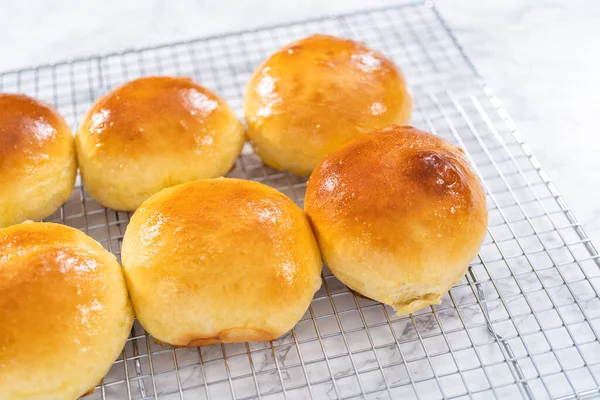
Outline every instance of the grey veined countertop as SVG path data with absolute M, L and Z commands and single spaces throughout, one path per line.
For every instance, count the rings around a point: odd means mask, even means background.
M 600 135 L 596 120 L 600 110 L 596 92 L 600 89 L 600 2 L 593 0 L 522 1 L 438 0 L 436 5 L 478 71 L 500 99 L 526 141 L 593 241 L 600 245 Z M 274 24 L 394 4 L 398 1 L 310 0 L 300 2 L 223 0 L 219 1 L 109 0 L 98 2 L 60 0 L 46 1 L 39 0 L 26 2 L 3 2 L 0 7 L 0 71 L 47 63 L 68 58 L 145 46 Z M 453 289 L 453 293 L 465 316 L 466 326 L 472 318 L 482 318 L 481 310 L 468 310 L 472 290 L 464 284 Z M 321 289 L 311 307 L 317 317 L 322 316 L 319 325 L 326 333 L 328 317 L 335 331 L 336 326 L 328 308 L 329 297 Z M 415 321 L 399 318 L 392 321 L 393 328 L 408 342 L 402 346 L 417 346 L 418 342 L 411 334 Z M 573 300 L 561 280 L 546 273 L 542 280 L 559 285 L 553 300 L 568 303 L 563 309 L 569 307 Z M 269 350 L 262 351 L 261 344 L 251 344 L 256 370 L 270 366 Z M 334 302 L 341 308 L 347 300 L 352 308 L 356 299 L 342 285 L 327 288 L 339 295 Z M 509 297 L 514 287 L 511 274 L 498 276 L 498 290 Z M 182 370 L 179 378 L 183 384 L 202 381 L 196 367 Z M 425 331 L 435 328 L 436 321 L 418 313 L 417 322 Z M 597 313 L 597 298 L 583 302 L 579 306 L 585 314 Z M 218 357 L 221 348 L 206 347 L 201 350 L 205 360 Z M 598 358 L 598 340 L 590 342 L 596 347 L 583 349 L 584 357 Z M 524 273 L 518 283 L 530 288 L 533 297 L 539 290 L 533 281 L 528 283 Z M 576 335 L 587 335 L 577 320 L 567 320 Z M 180 363 L 198 355 L 178 348 Z M 497 312 L 499 304 L 492 297 L 487 306 L 490 313 Z M 514 319 L 523 327 L 534 322 L 518 315 Z M 576 283 L 582 281 L 578 275 L 569 277 L 568 264 L 561 272 Z M 311 318 L 297 324 L 296 331 L 300 336 L 304 324 L 310 328 Z M 487 252 L 489 243 L 484 243 L 481 253 L 483 259 L 496 256 Z M 281 355 L 280 363 L 294 363 L 293 357 L 286 353 Z M 523 305 L 513 301 L 510 307 L 515 315 Z M 552 377 L 544 385 L 566 385 Z M 396 340 L 377 336 L 377 330 L 372 330 L 373 340 Z M 418 354 L 421 348 L 404 348 L 405 352 Z M 494 233 L 510 239 L 510 233 L 499 230 Z M 454 310 L 451 304 L 442 304 L 447 313 Z M 517 250 L 513 268 L 520 269 Z M 597 271 L 592 286 L 600 283 Z M 364 359 L 366 365 L 375 363 L 374 359 Z M 388 356 L 396 357 L 394 345 Z M 466 361 L 478 358 L 468 353 Z M 487 359 L 494 359 L 496 353 L 490 352 Z M 532 259 L 530 265 L 545 261 Z M 589 291 L 581 290 L 582 300 Z M 400 371 L 392 371 L 392 375 L 401 376 Z M 210 362 L 205 368 L 212 374 Z M 566 310 L 563 315 L 576 315 Z M 326 395 L 336 397 L 329 390 Z

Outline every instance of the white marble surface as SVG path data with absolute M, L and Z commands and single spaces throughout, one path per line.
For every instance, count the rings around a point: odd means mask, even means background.
M 600 2 L 592 0 L 538 1 L 507 0 L 500 2 L 463 0 L 441 1 L 437 4 L 480 73 L 496 92 L 534 153 L 558 188 L 594 243 L 600 243 L 600 137 L 597 124 L 598 94 L 600 87 Z
M 522 1 L 438 0 L 436 4 L 483 77 L 497 93 L 528 143 L 594 241 L 600 243 L 600 137 L 594 129 L 597 109 L 596 92 L 600 87 L 600 2 L 593 0 Z M 230 0 L 216 1 L 106 0 L 101 3 L 65 0 L 17 2 L 0 3 L 0 71 L 74 57 L 154 44 L 265 25 L 398 3 L 394 1 L 337 0 L 333 1 L 311 0 L 296 4 L 274 0 L 248 2 Z M 297 354 L 321 354 L 316 341 L 315 325 L 322 335 L 335 334 L 340 328 L 333 316 L 331 292 L 344 329 L 361 325 L 362 317 L 369 323 L 386 325 L 386 316 L 379 306 L 361 298 L 361 319 L 353 296 L 337 280 L 329 279 L 329 286 L 320 290 L 312 304 L 316 325 L 308 315 L 296 326 L 294 334 L 302 342 L 297 350 L 289 333 L 276 342 L 275 358 L 266 343 L 250 345 L 260 387 L 281 381 L 293 386 L 305 379 L 291 370 L 277 378 L 277 368 L 297 364 Z M 420 332 L 436 332 L 439 321 L 424 309 L 412 319 L 391 316 L 393 333 L 377 328 L 370 329 L 371 337 L 348 334 L 348 346 L 358 351 L 353 360 L 346 356 L 336 359 L 331 372 L 341 382 L 337 389 L 327 383 L 313 387 L 316 395 L 332 397 L 356 385 L 348 375 L 351 361 L 360 369 L 401 360 L 398 349 L 406 360 L 420 357 L 422 349 L 418 346 L 416 325 Z M 225 373 L 220 346 L 203 347 L 204 370 L 197 366 L 198 351 L 179 348 L 176 353 L 182 370 L 177 378 L 170 372 L 157 376 L 156 391 L 178 397 L 171 389 L 189 385 L 192 398 L 201 398 L 206 389 L 196 383 L 220 379 Z M 463 283 L 452 290 L 453 299 L 445 295 L 437 314 L 445 330 L 455 328 L 458 320 L 454 304 L 459 304 L 465 323 L 481 324 L 482 315 L 468 286 Z M 225 348 L 232 374 L 250 369 L 244 349 L 229 344 Z M 140 339 L 138 345 L 142 354 L 151 348 L 156 365 L 172 362 L 172 351 Z M 519 292 L 510 274 L 498 269 L 496 277 L 502 296 L 517 296 Z M 124 385 L 109 384 L 122 378 L 122 365 L 116 364 L 106 380 L 108 394 L 123 399 Z M 451 346 L 464 347 L 474 341 L 490 339 L 485 326 L 471 338 L 454 335 L 448 339 Z M 494 288 L 484 284 L 481 289 L 488 295 L 490 316 L 503 319 L 503 306 L 494 300 Z M 390 384 L 407 381 L 406 369 L 400 364 L 388 369 Z M 343 354 L 347 346 L 334 335 L 326 344 L 328 356 Z M 493 344 L 478 348 L 488 360 L 501 357 L 500 348 Z M 458 355 L 460 368 L 470 368 L 477 355 L 464 351 Z M 251 378 L 244 379 L 235 394 L 252 396 L 254 385 Z M 309 379 L 329 374 L 320 362 L 308 367 Z M 538 323 L 521 316 L 520 331 L 535 332 Z M 428 341 L 429 351 L 444 348 L 445 339 L 438 335 Z M 527 306 L 515 300 L 508 305 L 513 316 L 527 311 Z M 225 396 L 230 391 L 226 384 L 211 386 L 211 396 Z M 372 347 L 372 341 L 379 346 L 378 359 L 359 351 Z M 519 283 L 527 291 L 535 291 L 537 279 L 528 283 L 526 275 Z M 599 303 L 590 301 L 581 306 L 590 314 L 597 313 Z M 413 362 L 415 374 L 428 374 L 428 365 Z M 560 305 L 570 302 L 568 291 L 555 293 Z M 562 281 L 546 272 L 545 284 L 560 285 Z M 525 376 L 533 376 L 538 372 L 532 366 L 524 368 Z M 508 337 L 515 333 L 498 326 L 497 333 Z M 148 358 L 141 357 L 141 369 L 148 372 Z M 484 258 L 496 256 L 484 246 L 482 253 Z M 375 387 L 386 386 L 381 378 L 374 379 Z M 568 277 L 569 269 L 561 272 L 570 280 L 580 279 L 578 275 Z M 518 357 L 525 357 L 525 350 L 514 347 Z M 532 299 L 535 304 L 545 308 L 544 299 Z M 514 270 L 526 270 L 515 260 Z M 556 386 L 569 388 L 564 382 L 556 380 Z M 129 356 L 134 351 L 128 343 Z M 543 266 L 544 260 L 533 260 Z M 473 377 L 475 382 L 486 381 Z
M 438 0 L 436 4 L 483 77 L 497 93 L 527 141 L 593 240 L 600 243 L 600 136 L 596 130 L 597 92 L 600 88 L 600 50 L 600 2 L 593 0 L 538 0 L 531 2 L 508 0 L 500 2 L 472 0 Z M 0 71 L 90 54 L 148 45 L 199 36 L 397 3 L 392 0 L 365 1 L 361 0 L 331 1 L 309 0 L 294 5 L 276 0 L 260 1 L 224 0 L 220 1 L 108 0 L 100 2 L 61 0 L 37 0 L 24 2 L 16 1 L 2 1 L 0 8 Z

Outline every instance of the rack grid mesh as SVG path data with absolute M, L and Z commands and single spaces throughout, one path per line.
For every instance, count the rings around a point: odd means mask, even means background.
M 485 183 L 489 210 L 489 232 L 478 256 L 472 263 L 465 278 L 444 296 L 442 303 L 408 315 L 395 315 L 391 308 L 352 293 L 324 268 L 322 289 L 317 292 L 307 313 L 291 332 L 272 342 L 217 345 L 195 348 L 174 348 L 157 345 L 136 321 L 123 352 L 106 377 L 86 399 L 196 399 L 415 398 L 588 398 L 600 396 L 600 258 L 562 199 L 520 137 L 509 117 L 475 70 L 433 5 L 419 3 L 308 21 L 75 60 L 0 74 L 0 91 L 23 92 L 54 104 L 76 130 L 79 119 L 99 96 L 114 87 L 139 76 L 161 74 L 189 76 L 220 93 L 241 117 L 242 91 L 254 68 L 273 51 L 292 41 L 314 33 L 327 33 L 360 40 L 390 56 L 404 71 L 416 104 L 412 124 L 444 137 L 464 149 Z M 78 182 L 70 200 L 48 220 L 82 229 L 119 257 L 121 242 L 130 214 L 102 208 Z M 266 168 L 247 145 L 229 176 L 255 180 L 277 188 L 302 206 L 306 178 Z

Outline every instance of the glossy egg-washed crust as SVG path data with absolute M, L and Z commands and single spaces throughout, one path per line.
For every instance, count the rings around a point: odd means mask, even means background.
M 54 108 L 27 96 L 18 94 L 0 94 L 0 228 L 28 220 L 39 220 L 48 216 L 68 199 L 73 189 L 77 169 L 74 144 L 69 126 Z
M 315 35 L 291 44 L 276 52 L 256 70 L 245 91 L 244 109 L 248 130 L 247 134 L 255 151 L 267 165 L 279 169 L 286 169 L 299 174 L 308 174 L 324 156 L 346 144 L 353 139 L 372 130 L 394 124 L 404 125 L 411 119 L 411 99 L 400 71 L 389 59 L 359 42 L 323 35 Z
M 115 257 L 91 238 L 76 229 L 57 224 L 28 222 L 0 230 L 0 399 L 26 399 L 33 398 L 73 400 L 95 387 L 108 371 L 124 346 L 133 322 L 133 310 L 129 301 L 122 271 Z
M 317 244 L 308 221 L 302 210 L 283 194 L 263 184 L 242 180 L 221 178 L 193 182 L 166 189 L 153 196 L 141 205 L 131 219 L 123 241 L 122 260 L 131 297 L 138 319 L 147 331 L 160 341 L 178 346 L 195 346 L 223 342 L 265 341 L 275 339 L 292 328 L 305 313 L 315 292 L 320 286 L 321 260 Z
M 218 95 L 187 78 L 163 77 L 145 77 L 127 83 L 113 90 L 98 100 L 87 114 L 76 135 L 78 159 L 84 185 L 91 195 L 103 205 L 115 209 L 133 211 L 146 199 L 164 188 L 198 179 L 218 177 L 227 173 L 234 163 L 241 150 L 245 137 L 243 126 L 229 106 Z
M 305 209 L 314 228 L 324 260 L 335 275 L 351 288 L 368 297 L 393 306 L 400 313 L 408 313 L 438 301 L 464 274 L 471 260 L 475 257 L 486 233 L 487 221 L 487 209 L 484 189 L 462 151 L 439 137 L 408 127 L 391 126 L 360 138 L 325 158 L 314 171 L 309 180 L 305 200 Z

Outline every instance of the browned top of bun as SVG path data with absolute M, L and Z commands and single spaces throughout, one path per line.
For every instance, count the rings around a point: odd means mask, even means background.
M 318 228 L 345 234 L 352 238 L 380 249 L 396 251 L 401 247 L 417 258 L 448 254 L 454 254 L 460 260 L 462 252 L 478 248 L 487 223 L 487 211 L 485 194 L 481 184 L 462 151 L 439 137 L 411 127 L 392 126 L 359 138 L 324 159 L 312 174 L 308 184 L 305 205 L 310 218 L 319 222 Z
M 0 394 L 17 397 L 74 398 L 94 386 L 107 371 L 122 346 L 132 322 L 133 316 L 121 270 L 116 258 L 90 237 L 71 227 L 49 223 L 24 223 L 0 230 L 0 350 Z
M 79 138 L 88 157 L 96 154 L 113 156 L 134 157 L 141 155 L 150 157 L 154 154 L 164 154 L 167 150 L 195 149 L 199 152 L 211 152 L 214 145 L 219 139 L 217 136 L 220 129 L 229 129 L 240 124 L 233 112 L 218 95 L 188 78 L 156 76 L 140 78 L 129 82 L 113 90 L 99 99 L 89 111 L 79 129 L 86 136 Z
M 63 158 L 73 151 L 73 143 L 70 128 L 64 119 L 54 108 L 28 96 L 20 94 L 0 94 L 0 176 L 5 176 L 0 181 L 13 177 L 16 171 L 20 173 L 26 173 L 32 169 L 52 161 L 56 157 Z
M 173 282 L 178 281 L 183 289 L 193 292 L 197 289 L 185 282 L 199 281 L 207 283 L 237 280 L 245 287 L 255 288 L 257 280 L 266 288 L 260 294 L 264 302 L 281 301 L 289 296 L 290 300 L 308 285 L 312 290 L 314 283 L 314 271 L 302 268 L 307 259 L 312 259 L 316 246 L 304 213 L 289 198 L 272 188 L 253 181 L 220 178 L 207 180 L 200 180 L 163 190 L 143 203 L 133 216 L 128 232 L 139 232 L 137 238 L 126 234 L 129 244 L 140 245 L 137 255 L 127 251 L 126 259 L 135 258 L 138 265 L 146 267 L 145 278 L 152 279 L 154 274 L 167 274 Z M 247 294 L 242 291 L 232 298 L 242 297 Z M 247 267 L 233 268 L 236 264 Z M 143 280 L 139 276 L 136 286 Z M 148 264 L 156 267 L 149 269 Z M 228 267 L 214 268 L 219 265 Z
M 411 100 L 405 88 L 406 84 L 400 71 L 387 57 L 359 42 L 325 35 L 314 35 L 291 44 L 276 52 L 257 69 L 247 87 L 244 106 L 250 139 L 261 145 L 260 139 L 255 140 L 253 133 L 260 130 L 265 135 L 281 136 L 291 146 L 298 144 L 311 149 L 315 148 L 323 156 L 359 135 L 393 123 L 404 124 L 410 120 Z

